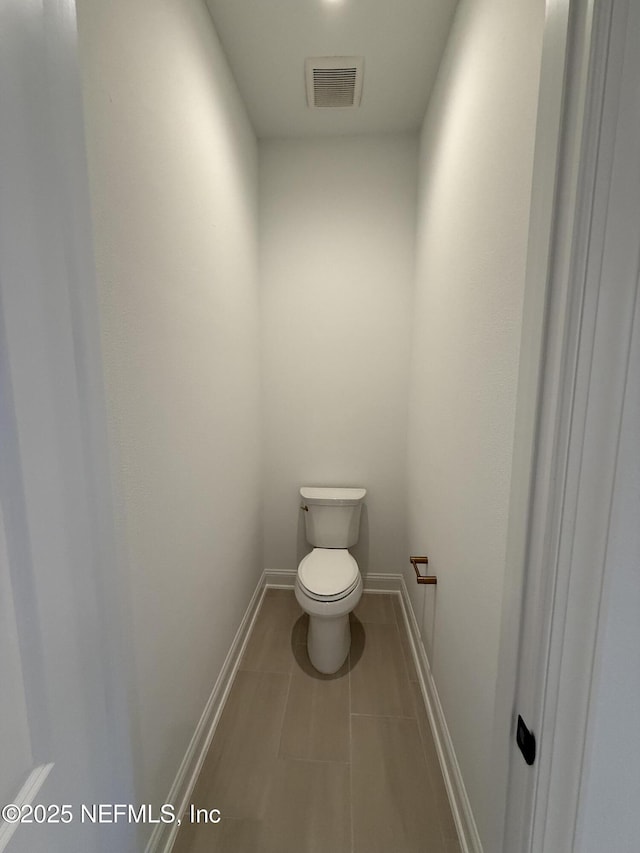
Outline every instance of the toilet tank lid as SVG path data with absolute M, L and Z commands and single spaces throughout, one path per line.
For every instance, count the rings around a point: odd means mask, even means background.
M 356 505 L 360 503 L 366 495 L 366 489 L 362 488 L 344 488 L 310 487 L 305 486 L 300 489 L 300 496 L 310 504 L 319 505 L 335 505 L 339 506 Z

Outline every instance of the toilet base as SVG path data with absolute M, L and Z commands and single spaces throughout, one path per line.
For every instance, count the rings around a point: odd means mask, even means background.
M 307 642 L 307 650 L 310 661 L 315 669 L 324 674 L 333 674 L 338 671 L 345 661 L 349 653 L 351 638 L 349 615 L 347 614 L 336 618 L 323 618 L 319 616 L 310 615 Z

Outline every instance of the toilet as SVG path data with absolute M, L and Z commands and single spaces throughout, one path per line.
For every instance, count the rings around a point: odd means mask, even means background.
M 357 605 L 362 595 L 363 584 L 358 565 L 347 549 L 358 542 L 362 504 L 367 492 L 365 488 L 334 488 L 302 487 L 299 492 L 302 499 L 301 509 L 304 513 L 306 540 L 315 547 L 300 561 L 295 582 L 295 598 L 309 617 L 307 644 L 308 657 L 315 669 L 324 674 L 332 674 L 339 670 L 348 655 L 351 641 L 349 614 Z

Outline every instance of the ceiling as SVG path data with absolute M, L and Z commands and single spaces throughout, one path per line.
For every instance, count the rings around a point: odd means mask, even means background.
M 206 0 L 220 39 L 257 134 L 260 138 L 317 135 L 335 135 L 413 131 L 421 125 L 450 27 L 457 0 Z M 364 77 L 361 107 L 352 109 L 308 109 L 306 101 L 304 67 L 305 58 L 320 56 L 364 56 Z

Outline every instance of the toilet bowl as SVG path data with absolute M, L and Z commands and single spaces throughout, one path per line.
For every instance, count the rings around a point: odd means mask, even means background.
M 296 600 L 309 616 L 307 644 L 308 657 L 315 669 L 324 674 L 333 674 L 342 666 L 348 655 L 351 641 L 349 614 L 357 605 L 362 595 L 363 585 L 357 562 L 347 549 L 358 540 L 361 505 L 366 493 L 366 489 L 337 489 L 304 487 L 299 491 L 304 502 L 300 508 L 305 511 L 305 528 L 308 542 L 316 547 L 300 561 L 295 583 Z
M 301 561 L 295 583 L 295 593 L 297 601 L 310 618 L 307 639 L 308 656 L 315 669 L 324 674 L 334 674 L 343 664 L 349 652 L 351 640 L 349 614 L 357 605 L 362 595 L 363 585 L 357 562 L 346 549 L 330 549 L 316 548 Z

